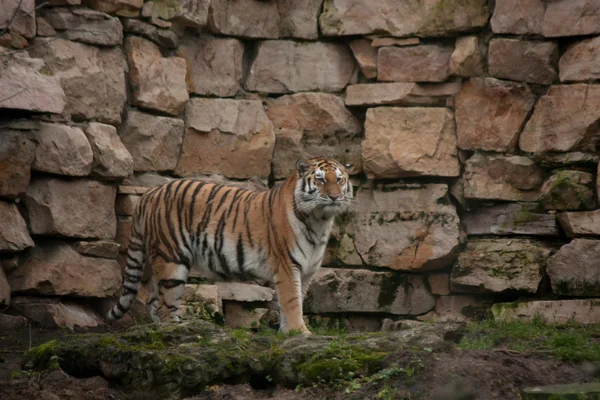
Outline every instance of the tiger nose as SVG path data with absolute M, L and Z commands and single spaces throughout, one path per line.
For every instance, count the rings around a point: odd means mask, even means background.
M 340 194 L 330 194 L 328 195 L 331 200 L 334 201 L 338 200 L 340 198 Z

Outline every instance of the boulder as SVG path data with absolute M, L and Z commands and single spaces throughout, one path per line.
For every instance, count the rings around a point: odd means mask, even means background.
M 36 39 L 30 49 L 29 55 L 43 59 L 52 73 L 60 79 L 60 83 L 66 95 L 67 103 L 64 111 L 76 119 L 91 120 L 111 124 L 120 124 L 122 111 L 126 100 L 125 75 L 124 70 L 126 66 L 124 57 L 120 48 L 97 47 L 58 38 Z M 42 41 L 48 42 L 42 45 Z
M 399 315 L 417 315 L 425 313 L 433 308 L 436 301 L 426 288 L 423 276 L 405 275 L 393 272 L 377 272 L 365 270 L 354 270 L 323 268 L 316 273 L 304 302 L 304 311 L 308 313 L 345 313 L 349 312 L 376 313 L 384 312 Z
M 510 203 L 508 204 L 502 204 L 490 207 L 483 207 L 470 212 L 465 215 L 462 221 L 466 229 L 466 233 L 473 236 L 484 235 L 522 235 L 555 236 L 559 235 L 555 214 L 545 213 L 539 209 L 538 203 Z
M 548 85 L 555 81 L 558 76 L 558 65 L 559 52 L 558 45 L 554 42 L 545 42 L 515 39 L 498 38 L 490 40 L 488 52 L 488 65 L 489 73 L 494 77 L 539 84 Z
M 485 61 L 480 46 L 480 42 L 478 36 L 464 36 L 456 39 L 455 47 L 450 60 L 450 70 L 452 74 L 465 77 L 474 77 L 483 75 L 485 71 Z
M 37 171 L 70 176 L 86 176 L 91 172 L 94 154 L 85 133 L 79 127 L 57 124 L 42 123 L 40 129 L 35 132 L 35 139 L 37 143 L 35 155 L 35 159 L 32 165 L 32 169 Z
M 251 66 L 245 85 L 246 90 L 267 93 L 283 93 L 307 91 L 313 91 L 336 92 L 342 90 L 356 74 L 356 66 L 351 52 L 347 46 L 339 44 L 319 42 L 300 42 L 278 40 L 260 42 L 257 47 L 256 57 Z M 320 71 L 316 75 L 315 71 Z
M 453 50 L 451 47 L 434 44 L 425 44 L 421 45 L 406 47 L 384 47 L 379 49 L 377 61 L 377 80 L 382 81 L 417 82 L 444 82 L 450 75 L 450 60 Z
M 482 154 L 476 154 L 467 160 L 463 177 L 464 181 L 464 197 L 468 199 L 520 201 L 536 201 L 540 196 L 540 189 L 544 181 L 544 171 L 528 158 L 520 156 L 486 156 Z
M 456 131 L 452 112 L 444 108 L 422 108 L 418 107 L 410 108 L 380 107 L 367 110 L 365 128 L 365 139 L 363 143 L 363 161 L 365 172 L 370 176 L 380 178 L 394 178 L 412 176 L 458 176 L 460 172 L 456 151 Z
M 91 8 L 101 12 L 129 18 L 138 17 L 144 4 L 144 0 L 85 0 L 85 4 Z
M 346 90 L 346 97 L 345 102 L 347 106 L 366 106 L 389 105 L 445 105 L 448 98 L 449 98 L 461 91 L 462 82 L 433 83 L 422 83 L 395 82 L 391 83 L 381 83 L 359 84 L 349 85 Z
M 574 151 L 576 152 L 560 153 L 539 153 L 531 154 L 531 158 L 538 164 L 543 167 L 550 168 L 579 167 L 585 165 L 592 167 L 598 164 L 600 160 L 600 154 L 580 152 Z
M 184 110 L 189 97 L 186 82 L 186 62 L 184 58 L 178 57 L 163 57 L 158 46 L 148 40 L 135 36 L 126 37 L 125 45 L 130 71 L 129 77 L 132 88 L 132 100 L 133 104 L 140 107 L 163 112 L 177 116 Z
M 560 59 L 559 66 L 560 82 L 585 81 L 596 80 L 600 79 L 600 36 L 586 39 L 569 46 Z
M 590 210 L 595 208 L 597 204 L 597 200 L 594 191 L 595 182 L 593 174 L 585 172 L 572 170 L 561 170 L 552 175 L 544 184 L 541 190 L 540 205 L 548 210 Z
M 497 303 L 493 305 L 492 310 L 495 319 L 508 322 L 518 320 L 532 321 L 541 318 L 546 322 L 553 324 L 565 324 L 574 322 L 581 324 L 596 324 L 600 323 L 600 301 L 595 299 L 581 299 L 577 300 L 562 300 L 540 301 L 533 301 L 513 303 Z
M 418 0 L 411 0 L 399 2 L 394 0 L 385 0 L 374 3 L 368 0 L 326 0 L 320 18 L 320 24 L 321 32 L 326 36 L 337 36 L 382 33 L 397 37 L 412 36 L 444 36 L 484 27 L 489 17 L 489 12 L 486 0 L 468 0 L 464 1 L 450 0 L 436 0 L 425 3 Z
M 97 176 L 105 178 L 125 178 L 133 173 L 133 160 L 131 155 L 127 149 L 123 144 L 117 133 L 117 129 L 113 126 L 99 123 L 92 122 L 85 128 L 85 133 L 91 146 L 94 156 L 92 168 L 92 173 Z
M 116 295 L 121 286 L 121 268 L 116 260 L 103 259 L 84 256 L 71 248 L 68 244 L 53 241 L 40 244 L 29 250 L 23 258 L 18 268 L 7 276 L 14 294 L 29 294 L 47 296 L 69 296 L 101 298 Z
M 90 306 L 78 303 L 71 300 L 65 300 L 35 297 L 28 297 L 20 296 L 14 298 L 12 308 L 20 314 L 24 316 L 29 320 L 34 322 L 45 328 L 74 327 L 93 327 L 105 324 L 104 319 L 94 311 L 92 310 Z
M 600 210 L 594 210 L 596 211 L 568 212 L 559 213 L 557 217 L 562 228 L 569 237 L 575 237 L 592 235 L 596 236 L 600 236 Z
M 30 39 L 36 35 L 36 24 L 35 11 L 36 7 L 35 0 L 0 0 L 0 9 L 3 11 L 0 16 L 0 32 L 2 32 L 11 25 L 9 31 L 23 36 Z
M 296 163 L 298 159 L 325 155 L 353 165 L 352 174 L 362 171 L 361 146 L 362 124 L 346 109 L 342 100 L 335 95 L 323 93 L 300 93 L 267 100 L 267 115 L 273 124 L 275 135 L 275 144 L 272 165 L 275 179 L 284 178 L 296 171 Z
M 600 251 L 600 240 L 584 239 L 573 239 L 571 242 L 561 247 L 559 251 L 548 260 L 546 270 L 551 282 L 553 292 L 557 295 L 564 296 L 596 297 L 600 296 L 600 270 L 598 267 L 598 255 Z
M 117 259 L 119 252 L 120 245 L 116 241 L 102 240 L 96 241 L 80 241 L 71 243 L 71 248 L 81 254 L 87 256 L 104 258 L 109 259 Z
M 516 291 L 530 293 L 536 293 L 542 279 L 544 266 L 552 250 L 542 244 L 528 239 L 510 239 L 472 239 L 468 241 L 466 248 L 458 257 L 458 261 L 452 270 L 451 281 L 452 291 L 480 293 L 485 292 L 512 292 Z
M 378 49 L 372 46 L 371 40 L 363 39 L 357 39 L 350 42 L 349 45 L 355 59 L 358 64 L 363 75 L 368 79 L 373 79 L 377 77 L 377 57 Z
M 216 282 L 215 285 L 218 291 L 219 297 L 223 300 L 243 302 L 269 302 L 273 300 L 275 292 L 272 288 L 266 287 L 253 284 L 237 282 Z
M 116 194 L 116 188 L 95 181 L 83 179 L 67 181 L 51 178 L 40 178 L 33 181 L 29 187 L 25 199 L 25 205 L 27 209 L 32 233 L 42 235 L 58 235 L 79 238 L 87 238 L 110 239 L 114 238 L 116 229 L 116 220 L 114 206 Z
M 140 35 L 152 41 L 161 47 L 164 47 L 172 49 L 177 48 L 179 44 L 179 38 L 176 33 L 168 29 L 162 29 L 148 23 L 135 19 L 128 18 L 123 20 L 123 28 L 126 33 L 132 33 Z M 151 4 L 150 2 L 145 4 Z
M 596 106 L 600 100 L 600 85 L 573 84 L 551 86 L 545 95 L 540 98 L 535 107 L 534 112 L 524 128 L 519 141 L 520 148 L 526 152 L 561 152 L 577 150 L 596 152 L 597 130 L 596 125 L 600 117 L 600 107 Z
M 46 21 L 57 31 L 64 31 L 62 35 L 64 39 L 76 41 L 92 45 L 109 46 L 117 46 L 122 44 L 123 38 L 123 28 L 118 18 L 114 17 L 102 12 L 84 8 L 70 8 L 54 7 L 43 10 L 43 15 Z
M 0 137 L 3 137 L 0 141 L 0 197 L 15 198 L 20 196 L 25 193 L 29 184 L 31 167 L 35 157 L 35 143 L 29 139 L 27 135 L 18 131 L 8 130 L 0 131 Z
M 120 130 L 120 139 L 133 158 L 133 171 L 172 171 L 177 165 L 183 141 L 184 129 L 184 122 L 180 119 L 158 116 L 142 112 L 130 110 Z
M 34 243 L 28 232 L 27 225 L 20 213 L 16 204 L 3 201 L 0 201 L 0 252 L 9 251 L 21 251 L 27 248 L 33 247 Z
M 479 150 L 503 152 L 515 150 L 523 124 L 533 107 L 536 98 L 529 85 L 490 78 L 472 78 L 464 84 L 455 99 L 458 146 L 465 150 Z
M 188 73 L 186 79 L 189 92 L 201 95 L 223 97 L 233 97 L 239 90 L 242 77 L 243 67 L 244 44 L 240 40 L 229 38 L 219 38 L 203 37 L 199 38 L 185 37 L 178 49 L 177 54 L 186 60 Z M 266 5 L 275 3 L 262 3 Z
M 186 132 L 181 157 L 175 171 L 176 175 L 185 177 L 206 174 L 218 173 L 230 178 L 242 179 L 257 176 L 265 177 L 269 175 L 275 140 L 273 125 L 267 116 L 260 101 L 194 98 L 189 102 L 186 112 Z

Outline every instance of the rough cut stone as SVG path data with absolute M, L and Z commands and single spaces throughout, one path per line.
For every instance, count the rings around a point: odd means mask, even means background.
M 144 22 L 136 19 L 128 19 L 123 19 L 123 28 L 125 32 L 138 34 L 143 36 L 159 45 L 159 46 L 173 49 L 178 47 L 179 43 L 179 39 L 176 33 L 171 30 L 158 28 L 153 25 Z
M 450 295 L 450 278 L 449 274 L 436 274 L 434 275 L 430 275 L 427 277 L 430 289 L 432 294 L 439 295 Z
M 527 85 L 489 78 L 472 78 L 462 86 L 462 89 L 455 99 L 458 146 L 465 150 L 481 150 L 502 152 L 515 150 L 522 125 L 533 107 L 536 97 Z
M 16 198 L 25 193 L 29 184 L 30 178 L 31 165 L 35 156 L 35 144 L 24 134 L 17 131 L 10 130 L 8 131 L 0 131 L 0 162 L 0 197 Z
M 56 35 L 56 31 L 54 29 L 44 18 L 40 17 L 36 17 L 37 30 L 37 34 L 38 36 L 47 37 L 55 36 Z
M 125 253 L 127 252 L 129 240 L 130 238 L 132 219 L 131 217 L 118 217 L 117 219 L 115 239 L 114 239 L 120 246 L 120 252 Z
M 71 176 L 86 176 L 91 172 L 94 154 L 87 138 L 83 131 L 79 127 L 65 125 L 42 123 L 40 130 L 35 132 L 35 137 L 37 145 L 32 169 L 43 172 Z
M 435 304 L 435 300 L 425 287 L 424 277 L 400 274 L 391 272 L 377 272 L 365 270 L 353 270 L 322 268 L 315 275 L 304 303 L 304 309 L 306 313 L 383 312 L 399 315 L 419 315 L 431 310 Z
M 553 292 L 557 295 L 562 296 L 572 296 L 595 297 L 600 296 L 600 269 L 598 265 L 598 255 L 600 252 L 600 241 L 588 239 L 573 239 L 570 243 L 561 247 L 559 251 L 548 260 L 546 270 L 551 282 Z
M 575 237 L 591 235 L 600 236 L 600 210 L 594 210 L 596 211 L 582 212 L 569 212 L 559 213 L 557 217 L 562 228 L 569 237 Z
M 23 328 L 27 328 L 29 324 L 28 320 L 21 316 L 15 316 L 7 314 L 0 314 L 0 326 L 1 326 L 8 331 Z
M 222 299 L 221 299 L 217 285 L 201 284 L 185 284 L 184 293 L 182 297 L 182 302 L 189 304 L 190 303 L 202 303 L 212 308 L 216 312 L 223 313 L 223 308 Z
M 172 22 L 182 26 L 203 27 L 207 25 L 210 2 L 210 0 L 180 0 L 176 1 L 166 0 L 154 0 L 152 7 L 152 19 L 160 19 Z
M 241 304 L 233 302 L 225 302 L 224 307 L 224 325 L 233 328 L 258 328 L 261 324 L 261 320 L 265 314 L 269 311 L 267 308 L 261 308 L 259 307 L 250 309 Z
M 519 145 L 522 150 L 528 152 L 536 152 L 571 151 L 576 150 L 596 152 L 596 144 L 598 140 L 598 130 L 597 125 L 600 118 L 600 107 L 596 107 L 600 101 L 600 85 L 575 84 L 551 86 L 546 94 L 540 98 L 535 107 L 534 112 L 524 129 L 520 137 Z
M 41 39 L 36 40 L 29 52 L 33 56 L 43 58 L 52 73 L 60 78 L 60 83 L 67 98 L 65 113 L 71 114 L 74 119 L 94 120 L 104 123 L 115 124 L 120 124 L 122 111 L 126 100 L 125 79 L 124 69 L 126 65 L 120 48 L 101 48 L 61 39 L 52 38 L 45 44 L 41 46 Z
M 500 78 L 547 85 L 556 80 L 558 76 L 558 65 L 559 52 L 558 45 L 553 42 L 545 42 L 514 39 L 499 38 L 490 40 L 488 52 L 488 67 L 490 75 Z
M 449 97 L 454 95 L 460 91 L 462 84 L 461 82 L 435 83 L 421 83 L 395 82 L 393 83 L 383 83 L 361 84 L 350 85 L 347 87 L 345 103 L 349 106 L 366 106 L 389 105 L 444 105 Z
M 438 297 L 436 301 L 435 312 L 437 318 L 464 319 L 473 319 L 480 315 L 485 315 L 489 308 L 491 302 L 490 299 L 485 296 L 480 295 L 476 296 L 464 295 L 444 295 Z
M 418 82 L 441 82 L 446 80 L 450 75 L 450 60 L 453 50 L 451 47 L 443 46 L 432 44 L 421 45 L 408 47 L 388 47 L 380 48 L 378 52 L 377 66 L 378 80 L 383 81 Z
M 528 158 L 520 156 L 485 156 L 481 154 L 476 154 L 468 159 L 465 165 L 464 180 L 464 198 L 479 199 L 518 201 L 536 201 L 540 196 L 540 189 L 544 180 L 544 171 Z
M 230 97 L 235 95 L 241 87 L 240 82 L 242 78 L 243 65 L 244 44 L 237 39 L 219 38 L 200 38 L 186 37 L 180 46 L 177 54 L 186 60 L 188 73 L 186 78 L 188 91 L 194 94 L 222 97 Z
M 334 95 L 322 93 L 302 93 L 293 95 L 284 96 L 268 101 L 267 117 L 272 121 L 276 139 L 272 165 L 274 174 L 276 179 L 287 177 L 296 170 L 296 160 L 303 158 L 310 158 L 326 154 L 345 163 L 354 165 L 350 172 L 354 173 L 362 171 L 361 146 L 362 124 L 346 109 L 341 99 Z
M 454 119 L 451 111 L 444 108 L 404 108 L 380 107 L 367 110 L 365 128 L 365 140 L 363 144 L 363 158 L 364 168 L 367 175 L 379 178 L 394 178 L 412 176 L 458 176 L 460 172 L 459 165 L 456 154 L 456 137 Z
M 226 300 L 244 302 L 269 302 L 273 300 L 274 290 L 268 287 L 245 283 L 235 282 L 218 282 L 214 284 L 217 286 L 219 294 L 222 300 Z
M 139 37 L 131 36 L 126 38 L 125 45 L 130 71 L 129 77 L 132 88 L 132 98 L 133 104 L 141 107 L 164 112 L 173 115 L 178 115 L 184 110 L 189 97 L 186 86 L 186 63 L 185 59 L 178 57 L 163 58 L 159 48 L 154 43 Z
M 63 35 L 65 39 L 81 42 L 92 45 L 112 46 L 116 46 L 121 44 L 123 40 L 123 28 L 118 18 L 109 15 L 101 12 L 83 8 L 50 8 L 44 11 L 44 17 L 49 24 L 57 31 L 64 31 Z
M 119 252 L 120 245 L 114 241 L 102 240 L 97 241 L 83 241 L 75 242 L 71 244 L 72 249 L 83 255 L 88 256 L 105 258 L 110 259 L 117 259 Z
M 136 195 L 126 195 L 118 194 L 116 202 L 115 208 L 117 216 L 132 216 L 139 201 L 142 196 Z
M 133 160 L 131 155 L 119 138 L 116 128 L 110 125 L 92 122 L 88 124 L 85 133 L 93 150 L 94 158 L 92 168 L 92 173 L 98 176 L 108 178 L 125 178 L 133 173 Z
M 169 171 L 175 169 L 183 142 L 184 122 L 179 119 L 158 116 L 136 111 L 129 111 L 128 116 L 120 130 L 120 137 L 123 143 L 133 158 L 133 171 Z
M 456 39 L 455 48 L 451 56 L 450 63 L 450 70 L 452 74 L 465 77 L 473 77 L 482 75 L 485 71 L 485 62 L 480 47 L 478 36 L 465 36 Z
M 537 203 L 513 203 L 481 208 L 466 214 L 463 220 L 468 235 L 500 235 L 504 234 L 513 235 L 528 235 L 551 236 L 558 236 L 558 231 L 555 214 L 551 214 L 540 211 Z
M 0 9 L 3 13 L 0 13 L 0 31 L 2 31 L 10 25 L 10 31 L 31 39 L 36 35 L 35 0 L 0 0 Z
M 105 13 L 118 15 L 124 17 L 138 17 L 144 4 L 144 0 L 85 0 L 85 4 L 94 9 Z
M 29 41 L 20 35 L 14 32 L 6 33 L 0 36 L 0 46 L 3 47 L 2 50 L 3 54 L 8 51 L 3 48 L 9 47 L 20 50 L 25 48 L 29 46 Z
M 19 211 L 16 205 L 17 204 L 0 201 L 0 252 L 5 251 L 21 251 L 35 245 L 29 234 L 26 223 Z
M 218 173 L 230 178 L 248 178 L 254 175 L 264 177 L 269 175 L 275 140 L 273 125 L 267 116 L 260 101 L 235 100 L 223 99 L 204 99 L 197 98 L 190 100 L 186 112 L 186 127 L 187 131 L 184 139 L 182 155 L 175 171 L 177 176 L 194 176 L 200 174 L 207 174 Z
M 472 239 L 467 243 L 467 247 L 458 257 L 458 261 L 451 272 L 452 292 L 460 291 L 467 292 L 491 292 L 520 291 L 530 293 L 536 293 L 542 278 L 543 271 L 546 261 L 550 255 L 551 250 L 543 245 L 527 239 Z
M 561 82 L 596 80 L 600 79 L 600 36 L 578 42 L 568 48 L 562 56 L 559 63 L 560 79 Z
M 376 47 L 399 46 L 404 46 L 417 45 L 421 43 L 420 39 L 416 37 L 408 38 L 381 37 L 373 37 L 371 46 Z
M 567 170 L 562 170 L 551 176 L 544 184 L 541 190 L 540 204 L 546 209 L 553 210 L 590 210 L 595 208 L 597 203 L 594 191 L 595 182 L 593 174 L 581 171 Z
M 358 64 L 363 75 L 368 79 L 373 79 L 377 77 L 377 55 L 378 51 L 377 48 L 372 46 L 370 40 L 364 39 L 357 39 L 350 42 L 349 45 Z
M 570 322 L 574 322 L 582 324 L 595 324 L 600 323 L 600 300 L 555 300 L 553 301 L 535 301 L 512 303 L 497 303 L 493 305 L 492 310 L 495 319 L 508 322 L 513 321 L 518 319 L 522 320 L 531 321 L 540 317 L 549 324 L 565 324 Z
M 121 285 L 121 268 L 115 260 L 87 257 L 80 254 L 74 250 L 67 244 L 59 242 L 50 242 L 39 245 L 28 251 L 27 255 L 18 268 L 10 273 L 8 277 L 13 292 L 17 294 L 27 294 L 90 297 L 104 297 L 116 295 Z
M 60 300 L 36 297 L 24 297 L 20 296 L 14 298 L 12 306 L 18 313 L 26 317 L 27 319 L 47 328 L 70 327 L 93 327 L 105 324 L 103 318 L 96 313 L 88 306 L 67 300 Z
M 434 36 L 441 36 L 481 28 L 486 25 L 489 15 L 489 11 L 485 0 L 448 1 L 438 0 L 423 2 L 419 0 L 398 1 L 394 0 L 386 0 L 374 2 L 367 0 L 325 0 L 323 11 L 320 16 L 320 25 L 322 33 L 326 36 L 359 35 L 375 33 L 401 37 L 414 35 L 423 37 Z
M 334 92 L 342 90 L 356 74 L 356 66 L 351 52 L 347 46 L 332 43 L 314 42 L 274 41 L 263 41 L 257 45 L 257 55 L 251 66 L 245 86 L 247 90 L 268 93 L 283 93 L 307 91 L 317 91 Z M 320 71 L 316 75 L 315 71 Z
M 57 235 L 81 238 L 111 239 L 115 236 L 116 222 L 114 207 L 116 192 L 115 188 L 98 182 L 84 179 L 68 181 L 49 178 L 42 178 L 33 181 L 29 187 L 25 200 L 30 222 L 30 229 L 33 234 L 48 235 Z

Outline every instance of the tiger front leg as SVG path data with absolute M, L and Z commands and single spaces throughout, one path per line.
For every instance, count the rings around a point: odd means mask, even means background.
M 280 331 L 287 332 L 294 330 L 298 330 L 304 334 L 311 334 L 304 322 L 303 317 L 302 302 L 303 298 L 302 291 L 302 282 L 300 272 L 295 268 L 291 268 L 286 271 L 282 271 L 275 275 L 275 280 L 277 295 L 280 311 Z
M 180 321 L 179 308 L 184 291 L 186 281 L 189 270 L 185 265 L 175 263 L 163 262 L 160 261 L 153 265 L 153 270 L 158 288 L 158 302 L 157 313 L 161 323 L 174 323 Z

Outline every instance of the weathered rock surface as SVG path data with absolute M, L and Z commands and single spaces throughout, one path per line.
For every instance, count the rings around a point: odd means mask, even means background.
M 105 297 L 115 295 L 121 285 L 121 269 L 117 261 L 101 258 L 86 257 L 75 251 L 67 244 L 56 242 L 47 242 L 39 245 L 28 251 L 18 268 L 8 275 L 9 282 L 14 293 L 19 294 L 51 295 L 89 297 Z
M 61 39 L 36 39 L 29 51 L 30 55 L 44 59 L 45 63 L 54 75 L 59 77 L 61 85 L 67 98 L 65 113 L 76 119 L 95 120 L 102 123 L 117 124 L 121 123 L 121 114 L 126 100 L 125 79 L 124 70 L 126 66 L 124 56 L 119 48 L 101 48 Z M 42 40 L 47 41 L 46 45 L 41 45 Z
M 356 66 L 351 52 L 347 46 L 330 43 L 314 42 L 301 42 L 283 41 L 264 41 L 259 43 L 257 47 L 257 55 L 251 66 L 245 86 L 247 90 L 268 93 L 283 93 L 309 91 L 315 91 L 334 92 L 342 90 L 356 74 Z M 315 71 L 320 71 L 316 75 Z
M 178 115 L 184 110 L 189 97 L 186 86 L 186 60 L 180 57 L 163 57 L 158 46 L 148 40 L 135 36 L 126 37 L 125 44 L 130 71 L 129 77 L 132 88 L 132 98 L 133 104 L 141 107 L 163 112 L 173 115 Z
M 96 241 L 83 241 L 75 242 L 71 243 L 71 248 L 81 254 L 85 256 L 98 257 L 110 259 L 117 259 L 119 252 L 120 245 L 114 241 L 104 240 L 100 240 Z
M 144 4 L 144 0 L 86 0 L 84 3 L 93 9 L 106 13 L 124 17 L 136 17 L 140 15 L 140 11 Z
M 558 45 L 553 42 L 530 41 L 514 39 L 497 38 L 490 41 L 488 52 L 488 67 L 490 75 L 500 78 L 547 85 L 550 84 L 558 78 L 558 65 L 559 52 Z
M 600 154 L 580 152 L 574 151 L 576 152 L 560 153 L 536 153 L 531 155 L 532 160 L 533 160 L 542 167 L 551 168 L 578 167 L 576 166 L 587 165 L 591 167 L 597 165 L 600 160 Z
M 356 173 L 362 171 L 361 144 L 362 124 L 346 109 L 342 100 L 335 95 L 323 93 L 300 93 L 295 95 L 284 96 L 268 101 L 267 115 L 273 124 L 275 135 L 275 144 L 273 156 L 273 170 L 276 179 L 287 177 L 296 170 L 296 163 L 298 159 L 325 155 L 353 165 L 352 172 Z
M 23 133 L 16 131 L 9 130 L 0 132 L 2 139 L 0 142 L 0 197 L 14 198 L 18 197 L 26 192 L 30 179 L 31 165 L 35 156 L 35 144 Z
M 237 282 L 218 282 L 214 284 L 217 288 L 219 295 L 222 300 L 226 300 L 244 302 L 268 302 L 273 300 L 274 290 L 268 287 L 245 283 Z
M 122 254 L 127 252 L 129 240 L 130 238 L 132 221 L 132 217 L 118 217 L 116 225 L 115 241 L 120 245 L 119 249 Z M 123 268 L 125 267 L 123 264 Z
M 367 0 L 327 0 L 324 4 L 324 9 L 320 16 L 320 25 L 322 33 L 327 36 L 334 36 L 382 33 L 400 37 L 407 36 L 439 36 L 471 30 L 483 27 L 487 22 L 489 11 L 486 2 L 482 0 L 452 1 L 443 1 L 437 0 L 424 3 L 417 0 L 412 0 L 399 2 L 392 0 L 379 1 L 375 3 Z
M 362 152 L 364 168 L 367 175 L 382 178 L 392 178 L 427 175 L 434 176 L 458 176 L 460 171 L 456 151 L 456 130 L 452 112 L 444 108 L 408 108 L 380 107 L 367 110 L 365 126 L 365 139 Z
M 441 295 L 450 295 L 450 274 L 434 274 L 427 277 L 430 289 L 432 294 Z
M 128 116 L 120 130 L 120 139 L 133 158 L 133 171 L 166 171 L 175 169 L 183 142 L 184 128 L 183 120 L 173 118 L 157 116 L 137 111 L 129 111 Z
M 261 320 L 269 310 L 261 307 L 249 308 L 241 304 L 233 302 L 225 302 L 224 307 L 224 325 L 233 328 L 258 328 L 261 324 Z
M 110 125 L 92 122 L 86 127 L 85 132 L 91 146 L 93 153 L 93 157 L 92 174 L 106 178 L 125 178 L 133 173 L 133 160 L 131 155 L 118 136 L 116 128 Z
M 47 328 L 70 327 L 93 327 L 104 324 L 103 318 L 96 313 L 88 306 L 67 300 L 59 300 L 48 298 L 18 296 L 14 298 L 12 306 L 15 311 L 24 316 L 29 320 Z
M 481 292 L 491 292 L 520 291 L 530 293 L 536 293 L 542 277 L 544 266 L 552 250 L 542 244 L 526 239 L 470 239 L 465 250 L 458 257 L 458 262 L 454 267 L 451 275 L 452 291 Z
M 363 39 L 357 39 L 350 42 L 349 45 L 358 64 L 363 75 L 368 79 L 372 79 L 377 77 L 377 55 L 378 51 L 377 48 L 371 45 L 371 40 Z
M 349 106 L 366 106 L 389 105 L 445 105 L 448 98 L 458 93 L 462 86 L 462 82 L 434 83 L 421 83 L 396 82 L 392 83 L 383 83 L 361 84 L 350 85 L 347 87 L 345 103 Z
M 425 315 L 416 318 L 427 321 L 427 320 L 443 318 L 464 320 L 465 319 L 473 319 L 486 314 L 492 302 L 488 296 L 480 295 L 475 296 L 467 295 L 459 295 L 453 294 L 451 295 L 447 295 L 439 296 L 436 301 L 435 314 L 429 318 Z
M 0 309 L 6 308 L 10 306 L 11 300 L 11 289 L 9 285 L 3 269 L 0 266 Z M 5 322 L 3 321 L 0 320 L 0 322 Z M 1 326 L 5 327 L 4 325 Z
M 182 302 L 180 309 L 184 311 L 182 315 L 190 319 L 193 317 L 207 319 L 205 317 L 214 318 L 217 313 L 223 314 L 223 303 L 218 290 L 217 286 L 205 284 L 185 284 L 184 293 L 182 297 Z
M 399 315 L 417 315 L 425 313 L 433 308 L 436 301 L 426 288 L 422 277 L 363 270 L 352 270 L 323 268 L 318 271 L 314 277 L 306 298 L 304 302 L 304 311 L 310 313 L 365 312 L 386 312 Z
M 549 210 L 590 210 L 595 208 L 597 201 L 594 191 L 595 182 L 593 174 L 581 171 L 567 170 L 563 170 L 557 172 L 548 179 L 543 185 L 541 190 L 540 205 Z
M 493 78 L 473 78 L 464 84 L 455 99 L 458 146 L 465 150 L 481 150 L 502 152 L 515 150 L 518 142 L 519 135 L 526 118 L 533 107 L 535 100 L 535 96 L 528 86 L 524 84 L 498 80 Z
M 0 31 L 2 31 L 10 25 L 10 31 L 31 39 L 36 33 L 35 6 L 35 0 L 25 0 L 21 1 L 9 0 L 0 0 L 0 8 L 3 12 L 0 16 Z M 12 18 L 14 14 L 15 18 Z
M 573 239 L 570 243 L 561 247 L 559 251 L 548 260 L 547 265 L 547 273 L 550 278 L 553 292 L 558 295 L 567 296 L 599 297 L 600 293 L 600 271 L 598 267 L 598 253 L 600 250 L 600 241 L 588 239 Z
M 408 47 L 384 47 L 379 49 L 377 63 L 377 77 L 379 81 L 420 82 L 441 82 L 446 80 L 450 75 L 450 60 L 453 50 L 451 47 L 432 44 L 421 45 Z
M 0 325 L 8 331 L 17 329 L 22 328 L 27 328 L 30 322 L 25 318 L 21 316 L 15 316 L 7 314 L 0 314 Z
M 557 217 L 562 228 L 569 237 L 575 237 L 591 235 L 600 235 L 600 210 L 594 210 L 596 211 L 567 212 L 559 213 Z
M 575 84 L 551 86 L 546 94 L 540 98 L 535 107 L 534 112 L 524 129 L 520 137 L 519 145 L 522 150 L 528 152 L 543 152 L 580 150 L 585 151 L 595 151 L 598 136 L 596 124 L 600 117 L 600 108 L 596 106 L 600 100 L 600 85 Z
M 417 37 L 400 38 L 390 37 L 381 37 L 374 35 L 370 35 L 367 37 L 372 39 L 372 46 L 375 47 L 400 46 L 404 46 L 417 45 L 421 43 L 421 40 Z
M 468 235 L 500 235 L 504 234 L 513 235 L 559 236 L 556 220 L 556 215 L 547 213 L 540 211 L 538 203 L 511 203 L 488 207 L 484 207 L 468 213 L 463 220 Z
M 273 125 L 267 116 L 260 101 L 235 100 L 223 99 L 204 99 L 196 98 L 189 101 L 186 113 L 186 133 L 183 145 L 183 151 L 175 172 L 179 176 L 194 176 L 200 174 L 208 174 L 217 173 L 230 178 L 249 178 L 253 176 L 259 176 L 264 177 L 269 175 L 275 140 Z
M 244 44 L 236 39 L 203 37 L 199 38 L 187 37 L 182 41 L 177 54 L 186 60 L 188 73 L 186 79 L 189 92 L 201 95 L 224 97 L 234 96 L 240 88 L 243 68 L 242 68 L 244 49 Z M 262 4 L 275 4 L 267 3 Z
M 542 317 L 547 323 L 558 324 L 565 324 L 570 322 L 574 322 L 584 324 L 595 324 L 600 323 L 600 301 L 594 299 L 586 300 L 582 299 L 580 300 L 565 300 L 543 301 L 536 301 L 513 303 L 497 303 L 492 306 L 492 311 L 495 319 L 505 321 L 512 321 L 518 319 L 529 321 Z
M 473 77 L 482 75 L 485 71 L 485 61 L 480 46 L 479 38 L 476 36 L 464 36 L 456 39 L 455 48 L 451 56 L 450 63 L 450 70 L 452 74 L 465 77 Z
M 139 202 L 141 196 L 137 195 L 128 195 L 118 194 L 115 206 L 116 214 L 119 216 L 132 216 L 135 210 L 135 208 Z
M 112 239 L 115 235 L 116 221 L 114 207 L 116 188 L 94 181 L 85 179 L 68 181 L 50 178 L 40 178 L 32 182 L 27 191 L 25 202 L 29 217 L 32 234 L 49 235 L 57 235 L 80 238 Z
M 154 0 L 151 15 L 153 20 L 157 19 L 161 19 L 166 21 L 170 21 L 182 27 L 188 26 L 193 27 L 205 27 L 208 22 L 208 17 L 210 4 L 210 0 L 180 0 L 175 2 L 168 0 Z
M 56 31 L 52 27 L 43 17 L 36 17 L 37 33 L 38 36 L 47 37 L 55 36 L 56 35 Z
M 16 204 L 2 201 L 0 201 L 0 252 L 5 251 L 21 251 L 35 245 L 29 234 L 26 223 L 19 211 Z
M 520 156 L 485 156 L 481 154 L 476 154 L 468 159 L 465 165 L 464 180 L 464 197 L 471 199 L 480 199 L 518 201 L 536 201 L 540 196 L 540 189 L 544 180 L 544 171 L 528 158 Z
M 42 123 L 39 130 L 35 132 L 35 139 L 37 143 L 35 154 L 35 159 L 32 165 L 33 170 L 50 173 L 71 176 L 86 176 L 91 172 L 94 154 L 85 133 L 78 127 L 65 125 Z
M 109 15 L 102 12 L 83 8 L 67 8 L 57 7 L 44 10 L 44 18 L 56 31 L 64 31 L 63 35 L 65 39 L 71 40 L 93 45 L 112 46 L 116 46 L 121 44 L 123 40 L 123 28 L 118 18 Z
M 594 37 L 576 43 L 568 47 L 560 59 L 559 65 L 560 77 L 560 82 L 584 81 L 600 79 L 600 37 Z
M 126 33 L 133 33 L 141 35 L 152 41 L 161 47 L 172 48 L 177 48 L 179 44 L 179 39 L 176 33 L 171 30 L 159 28 L 155 26 L 136 19 L 126 18 L 128 19 L 123 19 L 123 28 Z

